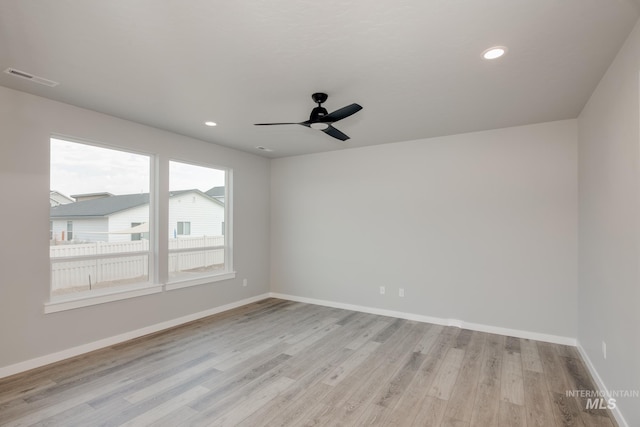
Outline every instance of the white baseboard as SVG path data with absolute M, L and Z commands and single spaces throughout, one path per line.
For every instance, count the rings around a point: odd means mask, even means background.
M 577 344 L 577 348 L 582 358 L 595 381 L 598 388 L 603 393 L 607 394 L 610 392 L 599 375 L 593 364 L 586 351 L 578 340 Z M 629 427 L 629 424 L 628 424 L 620 411 L 620 410 L 617 406 L 610 410 L 619 426 L 620 427 Z
M 268 298 L 270 295 L 266 293 L 200 312 L 191 314 L 178 318 L 156 324 L 139 329 L 103 339 L 54 353 L 39 357 L 0 368 L 0 378 L 6 377 L 23 372 L 72 357 L 117 344 L 152 333 L 158 332 L 173 327 L 232 309 Z
M 455 319 L 446 319 L 376 308 L 278 293 L 270 292 L 171 320 L 146 327 L 86 344 L 0 368 L 0 378 L 6 377 L 96 350 L 120 343 L 152 333 L 157 332 L 265 299 L 270 297 L 293 301 L 392 317 L 447 326 L 451 326 L 478 331 L 566 345 L 576 346 L 600 391 L 609 392 L 585 350 L 575 338 L 565 337 L 467 322 Z M 620 427 L 630 427 L 617 407 L 611 411 Z
M 447 326 L 452 326 L 460 328 L 489 333 L 547 342 L 551 343 L 576 346 L 577 342 L 575 338 L 512 329 L 469 322 L 456 319 L 446 319 L 410 313 L 389 310 L 356 305 L 291 295 L 271 292 L 269 296 L 276 298 L 324 306 L 368 313 L 410 320 Z
M 12 375 L 82 354 L 183 324 L 192 321 L 265 299 L 269 297 L 331 307 L 368 313 L 447 326 L 451 326 L 495 334 L 575 346 L 576 342 L 575 338 L 565 337 L 511 329 L 462 321 L 455 319 L 446 319 L 410 313 L 389 310 L 290 295 L 278 293 L 267 293 L 178 318 L 82 345 L 0 368 L 0 378 Z

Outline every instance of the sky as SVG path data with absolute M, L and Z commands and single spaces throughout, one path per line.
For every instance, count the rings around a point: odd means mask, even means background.
M 126 194 L 148 193 L 150 186 L 150 157 L 148 156 L 55 139 L 51 139 L 51 151 L 50 190 L 55 190 L 67 196 L 90 193 L 108 192 L 115 195 Z M 170 190 L 198 189 L 205 192 L 215 186 L 224 186 L 224 171 L 176 162 L 170 162 Z

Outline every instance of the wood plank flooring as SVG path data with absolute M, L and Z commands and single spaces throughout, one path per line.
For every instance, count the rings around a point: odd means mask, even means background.
M 0 426 L 220 426 L 430 426 L 491 427 L 616 426 L 615 421 L 606 410 L 587 409 L 586 401 L 566 395 L 570 390 L 594 390 L 594 384 L 575 348 L 337 309 L 273 299 L 269 299 L 191 323 L 0 380 Z

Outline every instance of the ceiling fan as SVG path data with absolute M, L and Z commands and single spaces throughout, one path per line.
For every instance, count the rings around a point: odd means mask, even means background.
M 363 107 L 355 103 L 344 107 L 330 113 L 322 106 L 329 96 L 325 93 L 314 93 L 312 96 L 313 101 L 319 105 L 312 110 L 309 120 L 302 122 L 280 123 L 259 123 L 254 125 L 258 126 L 279 125 L 287 125 L 296 124 L 323 131 L 326 134 L 342 141 L 349 139 L 347 135 L 332 126 L 333 123 L 348 117 L 361 110 Z

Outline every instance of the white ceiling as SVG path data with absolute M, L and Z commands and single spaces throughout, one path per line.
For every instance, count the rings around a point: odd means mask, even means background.
M 0 85 L 54 99 L 230 147 L 272 157 L 303 154 L 571 118 L 576 118 L 637 20 L 640 8 L 633 0 L 377 0 L 232 0 L 1 0 L 0 5 L 0 70 L 12 67 L 61 83 L 53 89 L 0 73 Z M 330 94 L 325 106 L 330 112 L 357 101 L 365 109 L 334 125 L 352 138 L 344 143 L 304 126 L 255 127 L 252 123 L 305 121 L 314 105 L 309 95 L 320 90 Z M 506 45 L 509 50 L 507 56 L 489 63 L 480 54 L 492 45 Z M 202 124 L 207 119 L 219 124 L 212 129 Z M 258 151 L 256 145 L 273 149 L 272 154 Z

